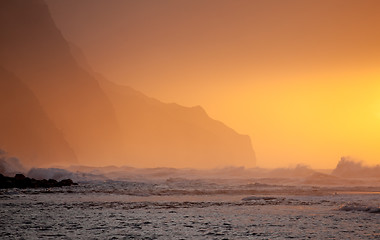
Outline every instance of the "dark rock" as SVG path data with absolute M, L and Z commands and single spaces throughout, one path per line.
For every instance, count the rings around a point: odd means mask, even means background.
M 15 177 L 8 177 L 1 174 L 0 175 L 0 189 L 9 188 L 46 188 L 59 187 L 77 185 L 79 184 L 75 183 L 70 179 L 66 179 L 58 182 L 58 181 L 53 179 L 45 180 L 47 179 L 39 180 L 38 180 L 31 178 L 26 177 L 22 174 L 16 174 Z
M 15 178 L 16 181 L 23 180 L 26 178 L 23 174 L 16 174 L 14 178 Z
M 58 185 L 63 186 L 69 186 L 74 185 L 73 181 L 70 179 L 63 179 L 65 180 L 61 180 L 58 184 Z

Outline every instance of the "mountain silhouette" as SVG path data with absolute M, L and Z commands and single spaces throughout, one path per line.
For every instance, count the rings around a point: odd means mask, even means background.
M 64 163 L 76 163 L 77 160 L 74 152 L 64 138 L 62 133 L 55 127 L 53 123 L 46 114 L 32 91 L 11 73 L 0 67 L 0 149 L 8 151 L 10 155 L 14 155 L 22 159 L 27 161 L 28 165 L 42 165 L 49 162 Z
M 70 44 L 72 54 L 77 60 L 79 65 L 95 76 L 113 104 L 124 139 L 124 147 L 129 163 L 135 166 L 169 166 L 174 167 L 185 166 L 182 162 L 178 163 L 179 159 L 188 161 L 187 167 L 201 166 L 205 168 L 233 165 L 242 165 L 255 166 L 255 156 L 249 136 L 239 134 L 219 121 L 210 118 L 202 107 L 184 107 L 174 103 L 168 104 L 148 96 L 130 87 L 116 84 L 108 80 L 100 74 L 95 72 L 88 63 L 82 51 L 75 44 Z
M 50 15 L 47 5 L 42 0 L 16 0 L 14 1 L 0 1 L 0 14 L 2 21 L 0 21 L 1 36 L 0 43 L 1 64 L 8 70 L 14 73 L 32 90 L 51 119 L 62 132 L 79 159 L 86 159 L 89 164 L 100 164 L 106 159 L 121 159 L 121 137 L 114 111 L 110 102 L 96 80 L 87 72 L 78 65 L 71 54 L 69 45 L 55 25 Z
M 104 80 L 100 82 L 102 86 L 114 105 L 120 124 L 125 141 L 125 146 L 127 150 L 129 158 L 134 166 L 139 166 L 140 161 L 151 166 L 158 166 L 162 165 L 176 167 L 184 166 L 183 161 L 187 162 L 186 167 L 201 166 L 205 168 L 233 165 L 243 165 L 251 162 L 254 166 L 254 154 L 251 148 L 250 138 L 248 136 L 240 135 L 220 122 L 210 118 L 201 106 L 192 107 L 184 107 L 177 104 L 166 104 L 145 95 L 129 87 L 117 85 L 109 81 Z M 180 163 L 177 163 L 180 158 Z
M 86 62 L 80 51 L 67 42 L 51 18 L 47 5 L 41 0 L 15 0 L 0 2 L 0 30 L 0 64 L 7 70 L 15 74 L 34 94 L 53 125 L 58 132 L 70 146 L 61 157 L 71 155 L 71 148 L 80 163 L 90 165 L 107 165 L 111 164 L 136 166 L 205 167 L 214 167 L 230 165 L 254 165 L 255 158 L 249 137 L 237 133 L 220 122 L 210 118 L 201 107 L 185 107 L 175 104 L 167 104 L 146 96 L 130 87 L 118 85 L 96 74 Z M 36 152 L 34 164 L 55 163 L 58 159 L 45 159 Z M 17 98 L 1 101 L 5 107 L 8 103 L 19 104 Z M 20 144 L 19 149 L 14 154 L 21 153 L 24 145 Z M 19 110 L 32 111 L 26 107 L 19 107 Z M 41 143 L 36 149 L 42 149 L 45 145 Z M 1 144 L 7 146 L 6 137 Z M 18 128 L 16 123 L 11 128 Z M 57 144 L 63 148 L 63 143 Z

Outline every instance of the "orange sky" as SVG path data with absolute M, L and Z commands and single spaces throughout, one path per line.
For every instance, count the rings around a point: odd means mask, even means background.
M 371 164 L 380 164 L 380 13 L 380 0 L 259 0 L 239 1 L 208 0 L 174 1 L 75 0 L 57 1 L 47 0 L 53 17 L 67 39 L 82 48 L 92 66 L 111 80 L 131 86 L 151 96 L 166 102 L 176 102 L 185 106 L 202 105 L 211 117 L 222 121 L 239 132 L 250 134 L 257 157 L 257 165 L 261 167 L 287 167 L 301 163 L 317 168 L 333 168 L 342 156 L 350 155 Z

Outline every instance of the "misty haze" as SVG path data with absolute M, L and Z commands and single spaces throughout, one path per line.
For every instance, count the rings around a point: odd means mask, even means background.
M 69 0 L 5 0 L 0 2 L 0 233 L 0 239 L 295 239 L 380 239 L 380 71 L 380 36 L 376 30 L 380 27 L 380 3 L 374 0 L 357 1 L 353 0 L 306 1 L 298 0 L 189 1 Z

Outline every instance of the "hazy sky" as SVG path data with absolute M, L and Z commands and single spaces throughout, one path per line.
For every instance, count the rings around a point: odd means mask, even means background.
M 302 163 L 317 168 L 333 168 L 342 156 L 349 155 L 363 160 L 369 164 L 380 164 L 380 0 L 252 0 L 244 1 L 202 0 L 180 1 L 72 0 L 58 1 L 48 0 L 49 7 L 57 24 L 65 37 L 83 50 L 92 66 L 111 80 L 128 85 L 165 102 L 175 102 L 187 106 L 202 105 L 211 117 L 222 121 L 239 132 L 251 135 L 259 167 L 286 167 Z

